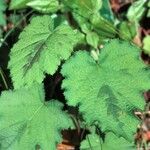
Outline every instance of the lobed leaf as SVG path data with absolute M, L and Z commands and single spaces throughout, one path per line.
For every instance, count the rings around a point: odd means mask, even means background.
M 97 61 L 92 58 L 88 52 L 84 51 L 77 52 L 74 56 L 65 63 L 62 68 L 62 73 L 65 78 L 63 81 L 62 88 L 65 89 L 64 94 L 66 98 L 69 105 L 75 106 L 79 105 L 80 112 L 82 113 L 85 120 L 88 124 L 98 124 L 105 132 L 109 131 L 113 131 L 116 135 L 125 137 L 126 139 L 131 140 L 133 135 L 135 131 L 135 127 L 138 122 L 134 115 L 134 111 L 138 109 L 138 110 L 143 109 L 144 105 L 144 101 L 142 96 L 142 92 L 149 89 L 149 83 L 150 81 L 148 72 L 145 65 L 143 63 L 140 58 L 139 49 L 127 42 L 117 40 L 113 40 L 105 45 L 100 54 Z
M 118 138 L 115 134 L 111 133 L 110 133 L 106 134 L 106 136 L 104 142 L 97 134 L 93 134 L 87 135 L 86 140 L 82 141 L 81 146 L 81 150 L 101 150 L 99 149 L 106 150 L 110 150 L 108 149 L 115 150 L 136 150 L 136 149 L 133 144 L 130 143 L 123 138 Z
M 43 150 L 55 150 L 57 143 L 61 142 L 61 135 L 60 130 L 68 128 L 72 125 L 71 121 L 66 113 L 62 111 L 62 104 L 56 101 L 44 102 L 44 95 L 43 86 L 35 85 L 29 90 L 23 88 L 19 90 L 3 92 L 0 98 L 0 149 L 5 150 L 5 149 L 12 150 L 31 150 L 39 148 Z
M 23 86 L 27 86 L 28 87 L 34 83 L 36 82 L 41 83 L 43 80 L 45 73 L 52 75 L 54 74 L 61 62 L 61 60 L 66 60 L 70 56 L 74 46 L 76 45 L 79 39 L 78 37 L 77 31 L 73 30 L 72 28 L 65 24 L 61 24 L 60 26 L 55 27 L 54 20 L 50 17 L 46 15 L 44 16 L 40 16 L 33 18 L 30 24 L 24 30 L 20 35 L 19 37 L 19 41 L 15 44 L 11 50 L 10 57 L 9 65 L 8 67 L 10 70 L 12 78 L 14 85 L 15 88 L 19 88 Z

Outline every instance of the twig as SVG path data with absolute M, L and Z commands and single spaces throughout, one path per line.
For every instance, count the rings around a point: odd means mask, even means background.
M 4 73 L 1 67 L 0 68 L 0 74 L 4 83 L 6 89 L 8 90 L 8 85 L 6 81 Z
M 2 42 L 1 45 L 2 46 L 5 42 L 7 38 L 13 31 L 17 26 L 19 26 L 22 21 L 33 12 L 33 10 L 31 11 L 25 15 L 22 19 L 17 22 L 13 28 L 8 31 L 4 37 Z

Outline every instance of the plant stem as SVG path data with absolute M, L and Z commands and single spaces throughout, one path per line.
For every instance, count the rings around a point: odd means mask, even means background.
M 88 135 L 87 134 L 87 139 L 91 150 L 93 150 L 92 147 L 90 140 Z
M 103 150 L 102 146 L 101 135 L 98 127 L 96 125 L 96 129 L 99 136 L 99 139 L 101 150 Z
M 0 74 L 4 83 L 6 89 L 8 90 L 8 85 L 4 76 L 5 76 L 3 71 L 1 67 L 0 68 Z
M 7 38 L 13 31 L 17 26 L 19 26 L 22 21 L 33 12 L 33 10 L 29 12 L 22 18 L 22 19 L 17 22 L 13 28 L 8 31 L 4 37 L 4 38 L 1 45 L 3 45 L 5 42 Z

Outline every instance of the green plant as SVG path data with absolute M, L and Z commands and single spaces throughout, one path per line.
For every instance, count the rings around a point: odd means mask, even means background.
M 44 93 L 42 85 L 32 85 L 34 86 L 29 89 L 21 89 L 17 91 L 13 91 L 3 92 L 0 99 L 1 103 L 0 108 L 0 114 L 2 115 L 0 128 L 1 130 L 0 134 L 1 136 L 0 141 L 1 139 L 1 149 L 13 149 L 18 150 L 23 149 L 27 150 L 28 149 L 33 149 L 36 147 L 40 147 L 43 149 L 55 149 L 56 145 L 55 146 L 55 142 L 61 142 L 61 138 L 60 131 L 61 129 L 68 128 L 72 126 L 71 120 L 69 119 L 68 115 L 61 111 L 63 105 L 56 101 L 46 102 L 44 102 Z
M 115 25 L 114 18 L 110 9 L 109 2 L 104 3 L 100 0 L 72 0 L 74 1 L 64 0 L 60 1 L 54 0 L 47 1 L 37 0 L 12 0 L 9 7 L 16 10 L 25 8 L 29 6 L 35 11 L 31 14 L 30 22 L 23 30 L 20 35 L 17 43 L 12 47 L 8 64 L 14 89 L 2 92 L 0 99 L 0 149 L 17 150 L 55 150 L 57 144 L 62 141 L 61 134 L 62 130 L 75 127 L 68 111 L 64 110 L 61 100 L 50 99 L 45 101 L 45 94 L 43 82 L 47 73 L 52 76 L 57 72 L 61 73 L 64 78 L 62 82 L 62 87 L 67 105 L 75 107 L 79 109 L 80 121 L 79 126 L 90 131 L 91 134 L 87 134 L 85 141 L 82 141 L 80 149 L 82 150 L 87 149 L 92 150 L 101 149 L 106 150 L 110 149 L 114 150 L 125 149 L 136 149 L 133 145 L 133 137 L 136 127 L 139 123 L 138 119 L 134 116 L 134 111 L 143 109 L 144 103 L 142 92 L 148 90 L 150 82 L 148 68 L 142 61 L 140 57 L 140 49 L 131 42 L 126 40 L 132 38 L 126 38 L 125 33 L 119 31 Z M 111 14 L 111 18 L 106 18 Z M 105 136 L 98 132 L 101 131 Z
M 6 5 L 4 1 L 0 1 L 0 25 L 5 25 L 6 23 L 5 19 L 4 12 L 6 8 Z
M 70 55 L 73 50 L 73 46 L 78 42 L 77 31 L 74 30 L 67 25 L 63 24 L 63 22 L 60 26 L 56 27 L 55 28 L 54 20 L 49 16 L 44 16 L 40 17 L 36 17 L 32 19 L 31 24 L 27 27 L 25 29 L 20 35 L 18 43 L 12 48 L 10 56 L 9 68 L 10 68 L 15 89 L 16 88 L 18 88 L 22 86 L 27 86 L 31 85 L 35 82 L 41 83 L 44 77 L 44 73 L 47 73 L 52 75 L 56 72 L 57 68 L 60 63 L 61 60 L 66 60 Z M 18 56 L 22 56 L 19 58 L 18 60 Z
M 140 91 L 148 90 L 148 86 L 147 82 L 149 77 L 147 72 L 138 55 L 139 50 L 133 46 L 128 43 L 116 40 L 114 40 L 104 46 L 104 48 L 95 61 L 88 52 L 78 52 L 63 65 L 62 74 L 67 78 L 63 80 L 62 86 L 65 90 L 65 95 L 69 105 L 75 106 L 79 104 L 79 108 L 85 119 L 87 123 L 93 124 L 94 122 L 101 126 L 103 131 L 111 130 L 117 134 L 123 136 L 128 139 L 132 140 L 132 133 L 134 133 L 136 122 L 133 115 L 134 110 L 138 109 L 142 109 L 144 102 L 142 99 Z M 132 124 L 129 123 L 132 122 Z M 130 126 L 127 125 L 130 124 Z
M 149 35 L 145 36 L 145 38 L 143 40 L 143 48 L 146 54 L 147 53 L 149 56 L 150 52 L 150 45 L 149 40 L 150 42 L 150 36 Z
M 119 138 L 117 137 L 112 133 L 108 133 L 105 138 L 105 142 L 103 142 L 103 140 L 99 138 L 100 137 L 96 134 L 91 134 L 85 138 L 87 139 L 85 140 L 81 143 L 81 150 L 89 150 L 87 149 L 99 150 L 100 148 L 106 150 L 104 149 L 109 150 L 107 149 L 116 150 L 120 150 L 118 149 L 124 150 L 128 150 L 126 149 L 131 150 L 132 148 L 132 150 L 134 149 L 132 144 L 124 139 L 123 138 Z

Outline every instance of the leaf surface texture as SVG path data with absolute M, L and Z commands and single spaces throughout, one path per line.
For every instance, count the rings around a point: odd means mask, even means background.
M 108 149 L 115 150 L 136 150 L 136 149 L 133 144 L 129 143 L 128 141 L 123 138 L 118 138 L 115 134 L 111 133 L 107 133 L 104 141 L 96 134 L 91 134 L 86 137 L 86 141 L 85 139 L 81 144 L 81 145 L 80 149 L 83 150 L 101 150 L 99 149 L 106 150 L 110 150 Z
M 33 84 L 35 82 L 41 83 L 42 82 L 45 75 L 45 73 L 52 75 L 54 74 L 61 62 L 61 60 L 65 60 L 70 56 L 72 51 L 75 44 L 77 44 L 78 39 L 77 36 L 77 32 L 67 25 L 63 24 L 59 26 L 55 27 L 54 22 L 54 21 L 50 16 L 44 15 L 46 16 L 40 16 L 33 18 L 30 24 L 24 30 L 19 36 L 19 40 L 14 46 L 11 50 L 10 56 L 9 67 L 14 85 L 15 89 L 24 86 L 29 86 Z
M 36 85 L 31 90 L 23 89 L 3 92 L 0 98 L 0 145 L 0 149 L 5 150 L 33 150 L 39 147 L 43 150 L 56 150 L 56 144 L 61 141 L 61 133 L 60 133 L 62 129 L 66 129 L 70 127 L 72 123 L 67 114 L 62 111 L 62 104 L 54 100 L 48 102 L 44 102 L 44 94 L 43 87 L 39 86 L 40 85 Z
M 142 96 L 142 92 L 149 89 L 149 75 L 147 70 L 140 57 L 139 49 L 127 42 L 116 40 L 112 40 L 111 42 L 107 43 L 101 51 L 97 62 L 93 59 L 89 53 L 85 51 L 78 52 L 73 56 L 63 65 L 62 69 L 62 73 L 65 78 L 61 87 L 65 90 L 64 94 L 67 100 L 69 105 L 75 106 L 79 105 L 80 112 L 83 114 L 85 120 L 89 124 L 97 124 L 101 127 L 103 131 L 112 131 L 118 135 L 118 136 L 122 136 L 129 140 L 132 140 L 135 128 L 138 122 L 134 115 L 134 111 L 142 109 L 144 106 L 144 100 Z

